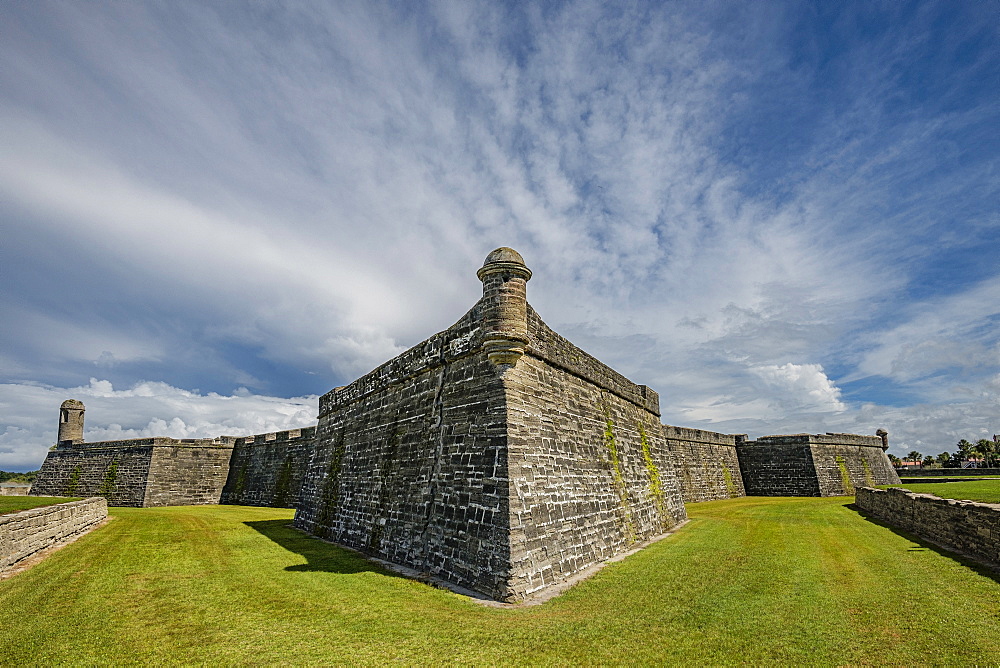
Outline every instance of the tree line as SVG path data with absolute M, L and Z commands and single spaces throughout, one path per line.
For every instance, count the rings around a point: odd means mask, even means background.
M 38 471 L 23 472 L 12 472 L 0 471 L 0 483 L 5 482 L 22 482 L 29 483 L 33 482 Z
M 901 459 L 891 454 L 887 455 L 894 466 L 901 467 L 906 462 L 913 464 L 918 464 L 923 467 L 962 468 L 964 464 L 971 462 L 977 463 L 978 467 L 991 468 L 1000 463 L 1000 444 L 995 440 L 990 440 L 983 438 L 974 443 L 962 438 L 957 444 L 957 451 L 953 453 L 943 452 L 937 455 L 926 455 L 914 450 Z

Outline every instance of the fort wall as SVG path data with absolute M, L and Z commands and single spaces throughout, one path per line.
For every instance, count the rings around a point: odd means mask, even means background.
M 736 436 L 702 430 L 662 425 L 662 431 L 666 449 L 680 484 L 684 501 L 689 503 L 746 496 L 742 474 L 736 449 Z
M 404 565 L 495 598 L 506 597 L 509 570 L 508 525 L 508 489 L 504 391 L 498 368 L 476 350 L 481 339 L 482 301 L 453 327 L 432 337 L 352 383 L 320 398 L 320 415 L 314 454 L 308 468 L 294 524 L 312 533 L 397 564 Z
M 912 533 L 936 545 L 968 555 L 1000 567 L 1000 505 L 979 503 L 971 501 L 944 499 L 928 494 L 917 494 L 905 489 L 893 488 L 885 490 L 869 488 L 858 488 L 855 505 L 862 511 L 891 525 Z
M 508 470 L 510 481 L 510 517 L 511 599 L 518 600 L 548 586 L 566 581 L 582 571 L 661 534 L 687 518 L 680 490 L 665 448 L 656 413 L 597 384 L 532 355 L 530 350 L 515 367 L 504 372 L 504 386 L 507 394 Z
M 858 487 L 900 483 L 899 479 L 885 454 L 883 440 L 877 436 L 826 433 L 813 435 L 804 434 L 763 437 L 751 442 L 738 441 L 736 449 L 747 495 L 768 496 L 827 496 L 852 495 Z
M 298 507 L 307 466 L 315 444 L 316 426 L 301 429 L 263 434 L 236 439 L 229 466 L 229 473 L 221 495 L 221 503 L 228 504 L 293 508 Z
M 111 506 L 128 506 L 132 507 L 218 503 L 227 474 L 233 438 L 183 440 L 158 437 L 84 443 L 62 443 L 50 451 L 32 486 L 32 495 L 59 496 L 103 496 Z

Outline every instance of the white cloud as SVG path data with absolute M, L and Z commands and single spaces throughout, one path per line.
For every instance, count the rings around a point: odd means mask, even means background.
M 787 363 L 783 365 L 768 365 L 751 367 L 750 371 L 776 390 L 783 398 L 784 407 L 791 405 L 814 411 L 837 412 L 845 410 L 846 406 L 841 400 L 841 391 L 828 378 L 819 364 L 802 364 Z
M 85 403 L 85 440 L 92 441 L 159 436 L 181 438 L 206 438 L 224 435 L 239 436 L 287 430 L 315 424 L 318 402 L 317 396 L 282 398 L 249 394 L 244 387 L 228 396 L 212 393 L 202 394 L 174 387 L 161 382 L 142 382 L 123 390 L 116 390 L 108 380 L 91 379 L 89 385 L 71 388 L 62 388 L 43 385 L 0 384 L 0 410 L 4 415 L 5 430 L 0 436 L 0 470 L 31 469 L 40 466 L 49 447 L 56 442 L 59 405 L 67 398 L 77 398 Z
M 514 245 L 535 272 L 528 298 L 550 325 L 597 357 L 659 391 L 668 420 L 749 431 L 875 429 L 875 418 L 893 421 L 911 442 L 922 429 L 943 436 L 963 418 L 983 422 L 996 395 L 986 380 L 999 372 L 996 267 L 980 261 L 980 284 L 940 281 L 949 262 L 961 273 L 976 256 L 993 255 L 998 231 L 993 101 L 970 102 L 983 61 L 925 78 L 915 93 L 902 82 L 916 50 L 932 62 L 942 45 L 929 43 L 925 15 L 895 16 L 892 38 L 837 34 L 823 47 L 795 5 L 681 3 L 620 6 L 587 1 L 548 6 L 433 2 L 428 10 L 372 4 L 274 6 L 264 19 L 246 6 L 184 5 L 167 12 L 152 4 L 13 6 L 0 26 L 0 194 L 13 285 L 0 295 L 6 326 L 0 372 L 13 388 L 28 378 L 66 386 L 99 371 L 136 394 L 150 376 L 186 387 L 264 387 L 276 367 L 289 370 L 287 385 L 309 373 L 343 384 L 458 319 L 480 294 L 474 270 L 493 246 Z M 177 435 L 225 427 L 234 402 L 199 393 L 173 398 L 166 382 L 149 396 L 92 396 L 92 400 L 130 402 L 126 418 L 97 427 L 109 435 L 163 429 Z M 877 376 L 911 392 L 921 407 L 880 406 L 841 387 Z M 17 420 L 21 400 L 10 398 L 7 439 L 47 439 Z M 992 19 L 964 7 L 968 36 Z M 816 63 L 822 48 L 835 48 L 827 71 Z M 942 108 L 925 89 L 945 87 Z M 255 429 L 248 410 L 233 425 Z M 921 422 L 923 412 L 939 416 L 940 428 Z

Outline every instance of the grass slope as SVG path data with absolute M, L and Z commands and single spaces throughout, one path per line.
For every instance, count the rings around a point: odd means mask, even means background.
M 17 512 L 29 509 L 73 501 L 80 500 L 80 497 L 42 497 L 20 496 L 0 496 L 0 515 Z
M 286 528 L 292 511 L 228 506 L 113 509 L 115 520 L 57 553 L 31 570 L 0 583 L 0 653 L 6 665 L 99 664 L 107 663 L 208 664 L 454 663 L 469 664 L 816 664 L 978 665 L 1000 663 L 1000 581 L 861 517 L 840 498 L 748 498 L 690 505 L 691 523 L 676 534 L 614 565 L 545 605 L 509 609 L 484 608 L 452 593 L 393 576 L 350 553 Z
M 905 481 L 900 485 L 892 485 L 892 487 L 902 487 L 918 493 L 932 494 L 943 498 L 978 501 L 984 503 L 1000 504 L 1000 480 L 983 480 L 982 479 L 957 482 L 937 483 L 909 483 Z

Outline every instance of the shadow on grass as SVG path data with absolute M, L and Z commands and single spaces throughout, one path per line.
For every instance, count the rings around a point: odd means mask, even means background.
M 906 551 L 932 551 L 940 555 L 958 562 L 979 574 L 1000 583 L 1000 566 L 992 564 L 981 559 L 935 544 L 920 536 L 899 528 L 867 513 L 854 503 L 844 503 L 845 508 L 852 510 L 868 522 L 887 529 L 899 536 L 918 545 L 911 547 Z
M 317 571 L 341 574 L 350 574 L 370 572 L 393 577 L 402 577 L 365 558 L 359 553 L 321 540 L 291 527 L 287 519 L 243 522 L 248 526 L 287 550 L 303 556 L 308 563 L 286 567 L 285 571 Z

